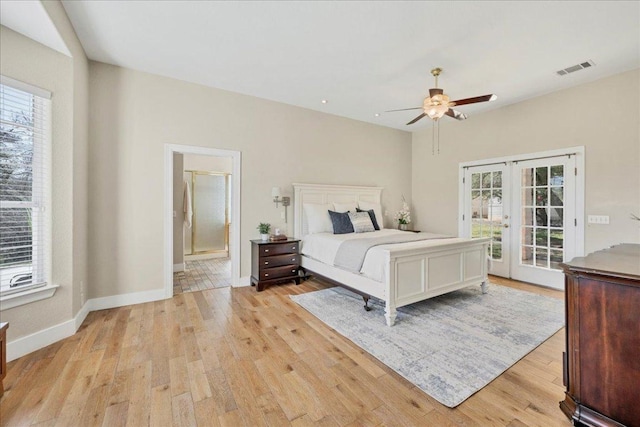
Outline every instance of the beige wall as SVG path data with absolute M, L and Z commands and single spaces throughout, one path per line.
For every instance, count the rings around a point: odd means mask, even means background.
M 265 221 L 286 230 L 280 212 L 271 201 L 271 188 L 278 185 L 291 194 L 293 182 L 300 182 L 384 186 L 383 204 L 399 203 L 400 193 L 411 193 L 411 137 L 409 133 L 286 105 L 95 62 L 90 62 L 90 69 L 90 195 L 90 237 L 89 241 L 91 298 L 163 288 L 163 153 L 165 143 L 201 146 L 242 151 L 241 276 L 250 275 L 250 239 L 258 237 L 257 224 Z
M 640 105 L 639 69 L 543 96 L 486 113 L 472 116 L 464 122 L 456 122 L 443 119 L 440 137 L 441 155 L 431 156 L 431 127 L 415 132 L 412 139 L 412 200 L 418 229 L 451 234 L 457 234 L 458 192 L 458 164 L 462 162 L 578 146 L 585 146 L 586 172 L 586 214 L 610 215 L 610 225 L 587 225 L 585 232 L 585 253 L 623 242 L 640 242 L 640 223 L 630 219 L 631 212 L 640 215 Z
M 31 334 L 72 319 L 81 307 L 80 294 L 80 283 L 86 276 L 86 184 L 77 181 L 86 177 L 87 127 L 86 112 L 88 99 L 87 82 L 88 70 L 85 55 L 76 39 L 74 45 L 69 42 L 75 35 L 59 3 L 44 4 L 54 23 L 61 31 L 71 51 L 78 59 L 69 57 L 62 54 L 4 27 L 0 27 L 0 74 L 52 91 L 52 263 L 52 283 L 60 286 L 53 297 L 2 311 L 0 315 L 3 321 L 9 321 L 11 325 L 8 331 L 8 341 Z
M 232 173 L 232 157 L 223 157 L 199 155 L 188 155 L 184 155 L 184 169 L 187 170 L 204 171 L 226 173 Z

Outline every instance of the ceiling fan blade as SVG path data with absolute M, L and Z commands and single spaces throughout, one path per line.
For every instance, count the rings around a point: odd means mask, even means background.
M 449 108 L 449 109 L 445 114 L 455 119 L 460 120 L 464 120 L 468 117 L 466 115 L 458 111 L 454 110 L 451 108 Z
M 415 107 L 413 108 L 408 108 L 402 109 L 390 110 L 384 112 L 386 113 L 391 112 L 406 111 L 411 110 L 422 109 L 422 107 Z
M 457 106 L 458 106 L 476 103 L 490 101 L 497 99 L 497 96 L 493 94 L 489 94 L 489 95 L 480 96 L 453 101 L 451 102 Z
M 422 114 L 418 116 L 406 124 L 409 125 L 410 125 L 418 121 L 427 115 L 425 114 L 427 113 L 422 113 Z

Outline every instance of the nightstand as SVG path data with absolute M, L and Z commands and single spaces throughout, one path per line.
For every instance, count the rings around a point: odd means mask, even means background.
M 266 285 L 286 281 L 295 281 L 297 285 L 301 282 L 298 273 L 300 266 L 299 246 L 300 241 L 296 239 L 290 239 L 282 241 L 265 241 L 259 239 L 255 240 L 251 240 L 252 246 L 252 265 L 251 284 L 256 286 L 258 292 L 263 291 Z

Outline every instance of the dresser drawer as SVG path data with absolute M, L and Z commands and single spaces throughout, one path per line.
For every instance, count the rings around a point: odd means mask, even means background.
M 298 265 L 286 265 L 283 266 L 261 270 L 259 274 L 259 280 L 269 280 L 281 278 L 297 276 L 298 270 Z
M 260 270 L 268 268 L 276 267 L 286 265 L 299 265 L 299 256 L 296 252 L 291 254 L 280 255 L 265 257 L 260 257 L 259 263 L 260 265 Z
M 260 245 L 259 250 L 260 257 L 262 257 L 290 253 L 298 254 L 298 242 L 292 242 L 290 243 L 278 244 Z

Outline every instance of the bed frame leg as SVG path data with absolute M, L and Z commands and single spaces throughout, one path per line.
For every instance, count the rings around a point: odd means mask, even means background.
M 482 294 L 486 294 L 487 292 L 487 282 L 486 280 L 481 282 L 481 288 Z
M 370 297 L 369 296 L 365 296 L 363 295 L 362 297 L 364 301 L 365 305 L 364 306 L 365 311 L 370 311 L 371 309 L 372 308 L 368 306 L 368 302 Z

